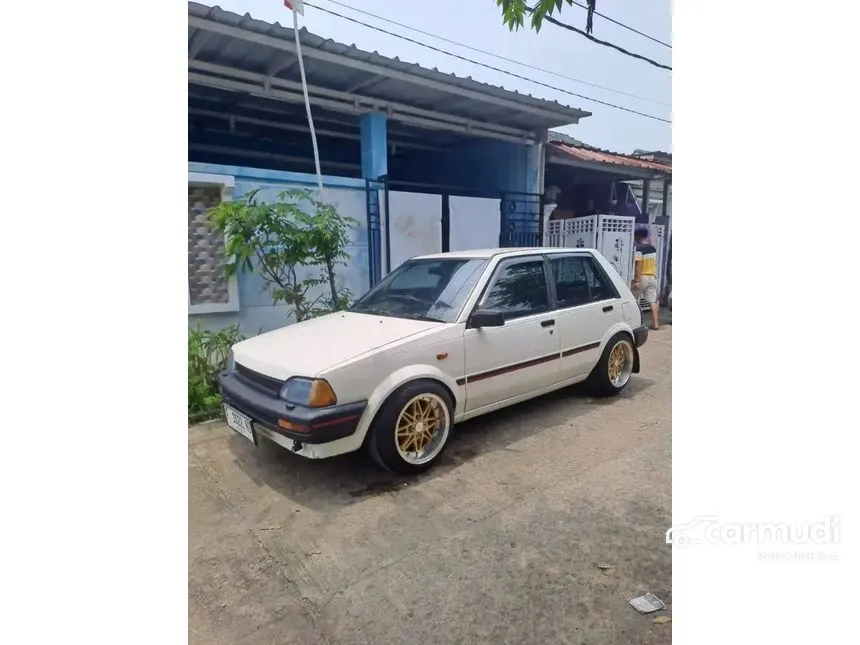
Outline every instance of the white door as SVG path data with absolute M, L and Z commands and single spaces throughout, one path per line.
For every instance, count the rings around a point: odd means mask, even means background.
M 543 257 L 531 257 L 507 259 L 498 265 L 479 304 L 477 309 L 501 312 L 505 318 L 504 326 L 465 330 L 464 339 L 466 371 L 466 410 L 471 411 L 554 384 L 558 379 L 560 345 L 554 315 L 551 309 L 546 267 Z
M 600 346 L 607 329 L 622 319 L 621 298 L 611 281 L 596 261 L 587 254 L 553 254 L 550 260 L 555 287 L 557 310 L 555 314 L 557 333 L 559 337 L 561 357 L 559 367 L 561 380 L 587 376 L 599 359 Z

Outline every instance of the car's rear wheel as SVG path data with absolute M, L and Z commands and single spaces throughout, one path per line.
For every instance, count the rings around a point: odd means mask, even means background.
M 453 402 L 447 390 L 437 382 L 429 380 L 419 380 L 407 384 L 393 393 L 383 405 L 372 424 L 369 451 L 376 461 L 385 468 L 401 474 L 415 474 L 427 470 L 438 461 L 447 445 L 453 423 Z
M 620 333 L 612 337 L 607 344 L 598 363 L 594 368 L 586 383 L 589 390 L 597 396 L 611 396 L 619 393 L 627 386 L 632 376 L 635 360 L 635 349 L 632 338 L 628 334 Z

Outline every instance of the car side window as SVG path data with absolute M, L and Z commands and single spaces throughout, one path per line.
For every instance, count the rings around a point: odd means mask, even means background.
M 518 261 L 502 264 L 497 270 L 489 291 L 484 298 L 480 308 L 501 312 L 506 320 L 532 315 L 548 311 L 549 305 L 547 290 L 547 281 L 543 259 L 525 261 Z
M 573 307 L 616 297 L 615 291 L 597 266 L 592 258 L 585 256 L 563 256 L 550 259 L 556 288 L 557 306 L 561 308 Z
M 614 298 L 618 297 L 617 292 L 606 276 L 604 272 L 600 270 L 593 258 L 584 258 L 585 262 L 585 269 L 589 286 L 590 294 L 590 301 L 595 302 Z

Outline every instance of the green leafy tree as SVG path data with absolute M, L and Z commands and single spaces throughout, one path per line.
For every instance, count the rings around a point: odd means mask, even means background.
M 537 0 L 532 7 L 523 0 L 496 0 L 496 5 L 502 8 L 503 23 L 513 30 L 523 27 L 525 16 L 530 14 L 530 25 L 536 32 L 540 31 L 544 18 L 551 15 L 555 12 L 560 12 L 564 5 L 572 5 L 574 0 Z M 596 0 L 584 0 L 588 7 L 586 21 L 586 32 L 590 34 L 592 30 L 593 16 L 595 10 Z
M 353 220 L 341 216 L 333 206 L 313 199 L 309 191 L 293 190 L 280 193 L 275 202 L 260 202 L 257 197 L 258 191 L 251 191 L 240 200 L 221 203 L 209 213 L 210 225 L 225 236 L 225 272 L 233 276 L 241 269 L 258 272 L 274 302 L 288 304 L 298 322 L 332 310 L 342 304 L 344 294 L 337 292 L 334 273 L 335 266 L 348 257 L 344 249 L 349 238 L 349 229 Z M 327 284 L 331 295 L 312 296 L 315 288 Z M 303 201 L 312 206 L 310 213 L 300 206 Z
M 313 264 L 321 265 L 324 269 L 330 295 L 325 302 L 330 310 L 337 311 L 348 307 L 353 295 L 346 289 L 338 289 L 336 281 L 335 270 L 337 266 L 345 263 L 350 258 L 345 248 L 351 243 L 351 229 L 359 223 L 353 219 L 341 215 L 332 204 L 315 199 L 309 190 L 292 190 L 282 194 L 295 200 L 309 203 L 312 207 L 312 212 L 301 211 L 297 218 L 301 226 L 308 232 L 309 238 L 308 242 Z

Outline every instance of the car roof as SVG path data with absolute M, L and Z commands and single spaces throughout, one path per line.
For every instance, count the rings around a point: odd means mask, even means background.
M 553 253 L 577 251 L 591 252 L 591 249 L 581 248 L 539 247 L 518 247 L 514 248 L 503 248 L 483 249 L 455 251 L 424 255 L 411 258 L 416 260 L 435 259 L 457 259 L 461 258 L 476 259 L 487 259 L 499 256 L 503 257 L 536 254 L 549 254 Z

